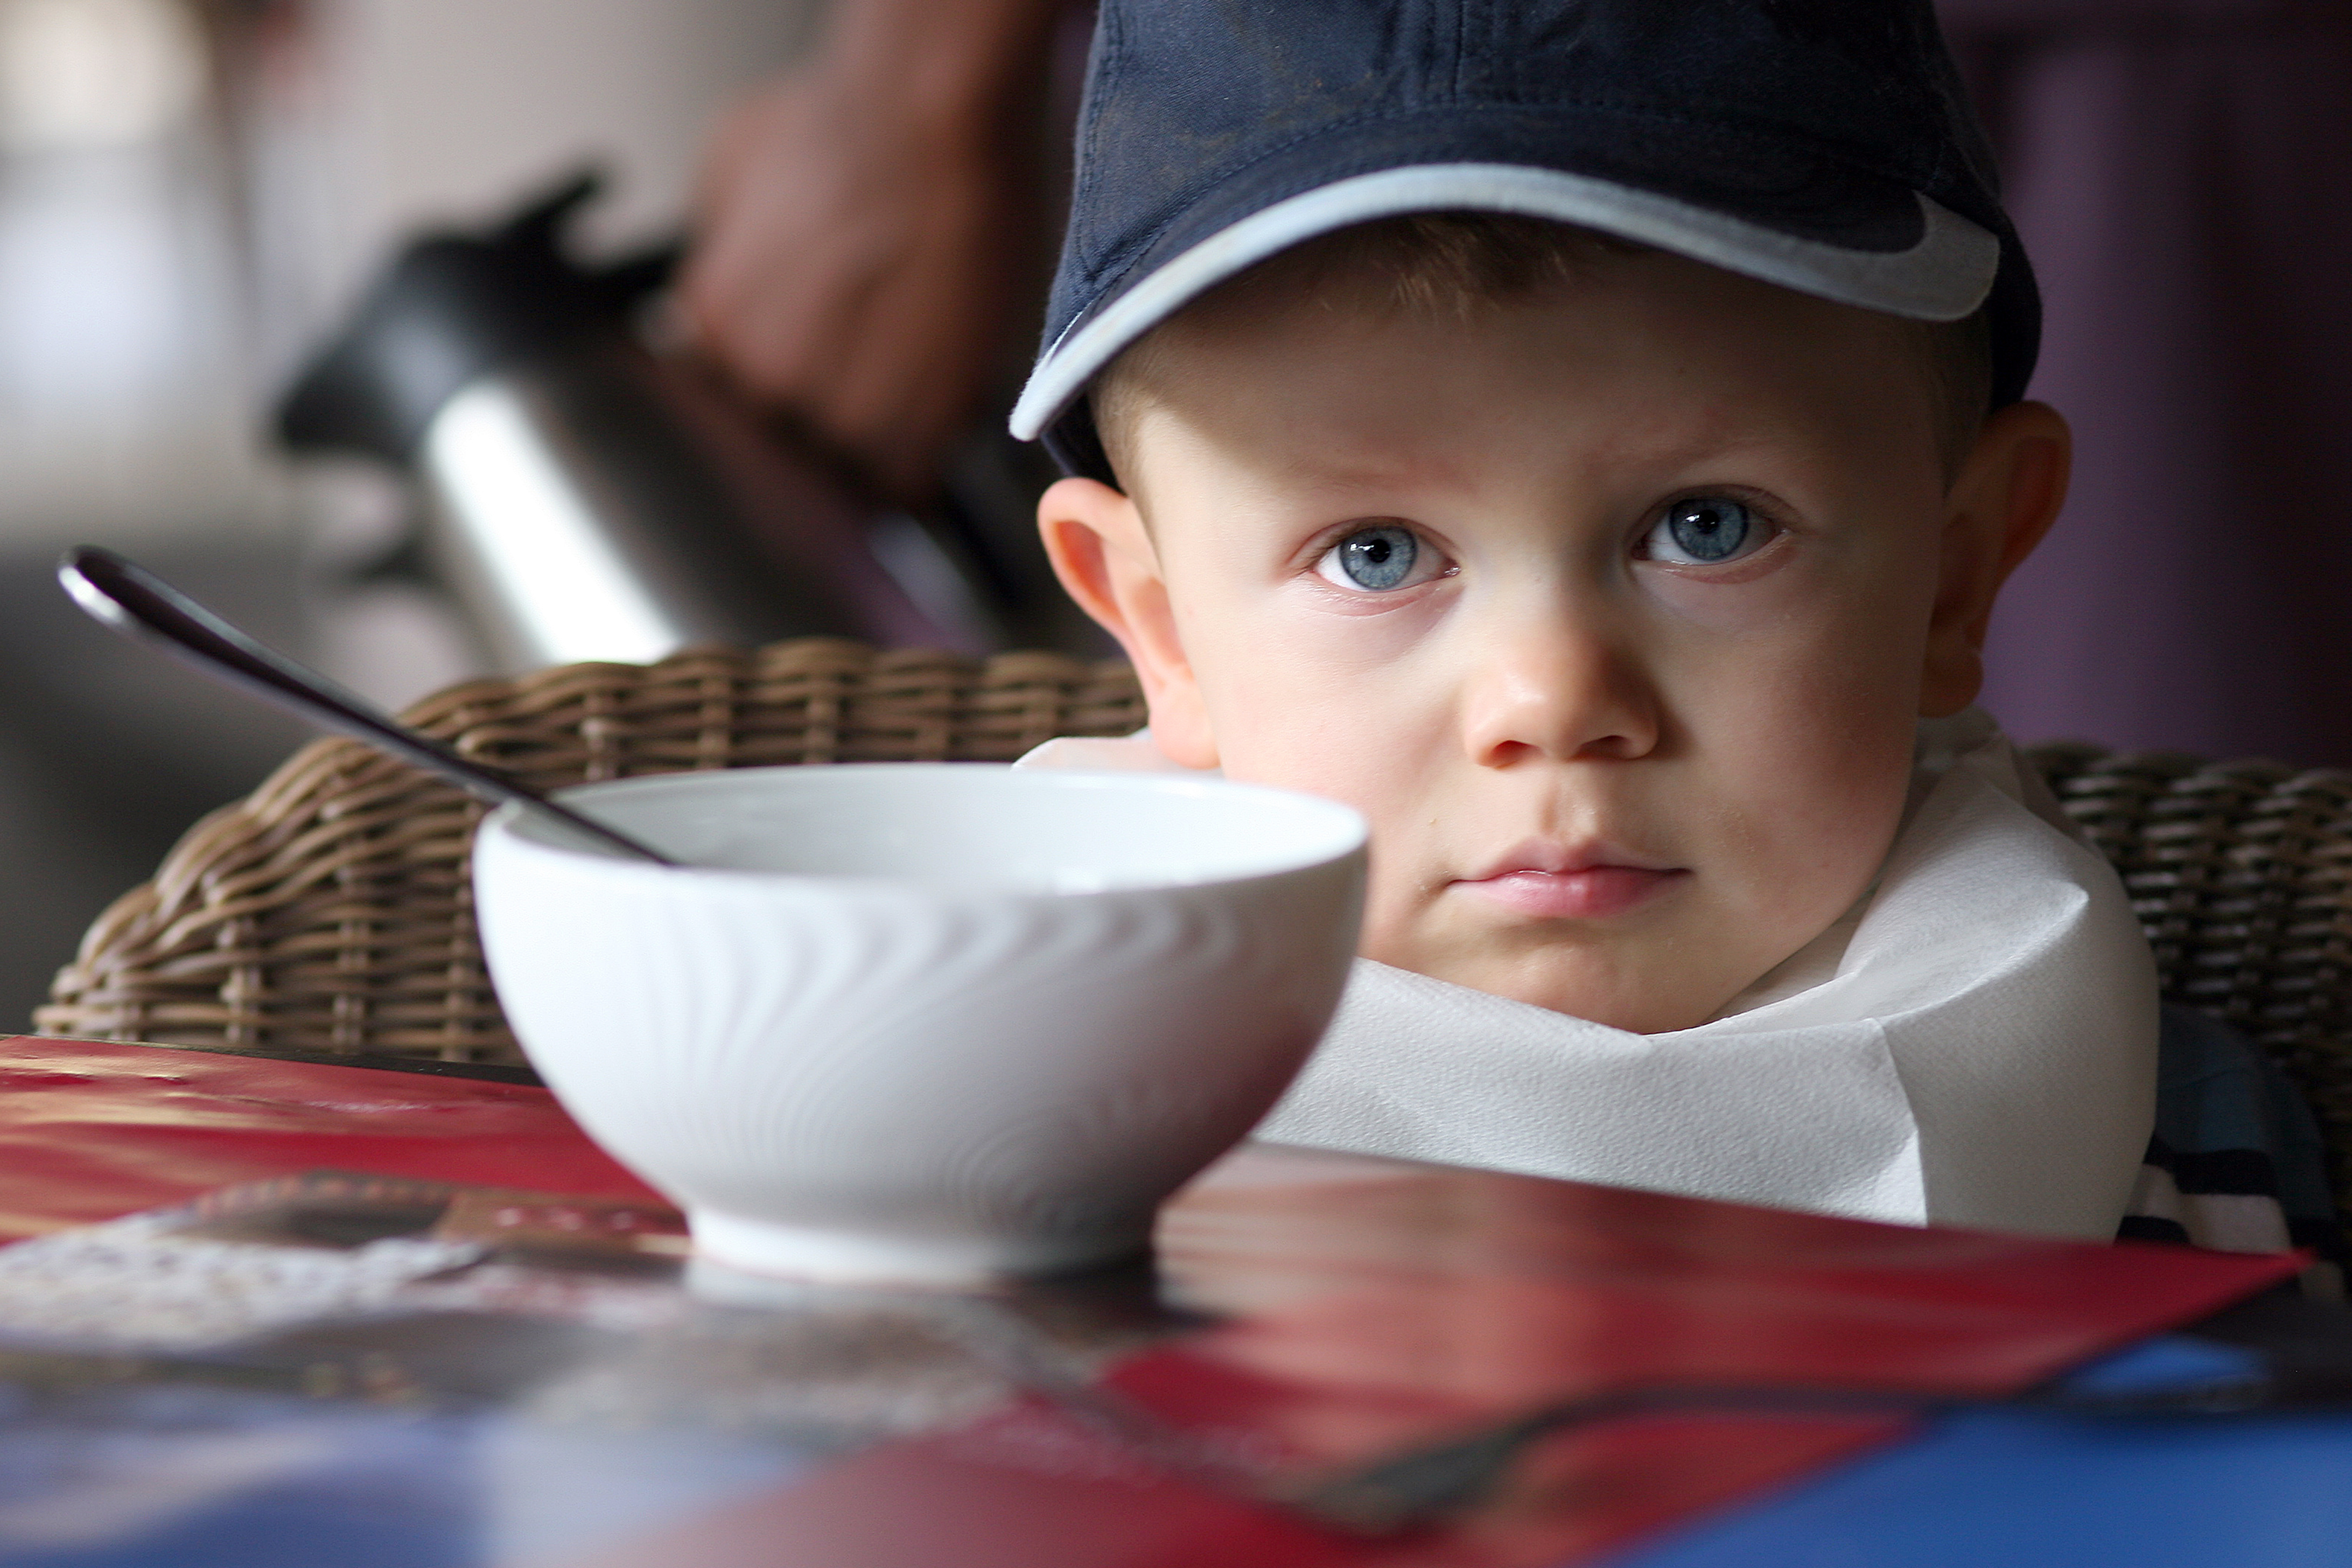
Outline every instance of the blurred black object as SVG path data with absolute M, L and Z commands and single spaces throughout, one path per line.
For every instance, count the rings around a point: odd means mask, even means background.
M 593 268 L 565 255 L 564 228 L 600 182 L 583 173 L 485 234 L 430 234 L 412 241 L 378 279 L 346 331 L 309 367 L 280 405 L 278 435 L 292 452 L 363 455 L 411 474 L 423 492 L 423 554 L 478 623 L 494 655 L 513 670 L 594 658 L 644 662 L 696 641 L 750 646 L 789 635 L 839 634 L 881 644 L 987 651 L 1018 616 L 1016 579 L 950 518 L 919 521 L 871 497 L 848 468 L 804 436 L 770 422 L 684 357 L 650 351 L 636 327 L 644 302 L 666 282 L 680 253 L 673 245 Z

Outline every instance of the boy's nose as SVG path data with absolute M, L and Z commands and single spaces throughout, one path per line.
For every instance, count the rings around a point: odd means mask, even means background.
M 1559 761 L 1636 758 L 1650 753 L 1659 743 L 1663 718 L 1654 689 L 1637 660 L 1601 630 L 1555 613 L 1510 632 L 1495 632 L 1464 692 L 1462 718 L 1465 748 L 1472 760 L 1485 766 L 1507 766 L 1539 755 Z

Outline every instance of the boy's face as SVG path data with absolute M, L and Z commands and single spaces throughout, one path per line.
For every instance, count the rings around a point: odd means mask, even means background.
M 1577 282 L 1456 317 L 1395 312 L 1342 290 L 1286 308 L 1225 310 L 1183 324 L 1128 435 L 1127 496 L 1086 479 L 1057 485 L 1040 513 L 1065 581 L 1127 643 L 1150 693 L 1155 735 L 1176 760 L 1350 803 L 1373 825 L 1365 955 L 1436 977 L 1642 1033 L 1695 1026 L 1822 930 L 1866 889 L 1902 813 L 1916 715 L 1956 710 L 1975 694 L 1975 647 L 1999 578 L 2046 525 L 2063 484 L 2064 426 L 2035 405 L 1998 416 L 1950 488 L 1920 352 L 1894 322 L 1660 254 L 1605 257 Z

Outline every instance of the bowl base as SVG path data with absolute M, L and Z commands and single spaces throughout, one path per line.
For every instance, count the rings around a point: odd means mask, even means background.
M 696 1256 L 741 1274 L 817 1283 L 950 1290 L 982 1289 L 1010 1279 L 1080 1271 L 1140 1255 L 1149 1248 L 1150 1225 L 1072 1237 L 908 1237 L 792 1226 L 689 1208 L 687 1216 Z

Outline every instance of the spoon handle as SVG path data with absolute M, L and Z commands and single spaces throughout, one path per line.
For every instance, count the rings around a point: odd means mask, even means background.
M 550 799 L 384 714 L 370 703 L 263 645 L 142 568 L 104 548 L 83 546 L 69 551 L 58 565 L 60 583 L 81 608 L 107 626 L 228 684 L 236 685 L 317 725 L 352 736 L 450 781 L 490 803 L 519 802 L 608 846 L 661 865 L 677 862 L 635 839 Z

